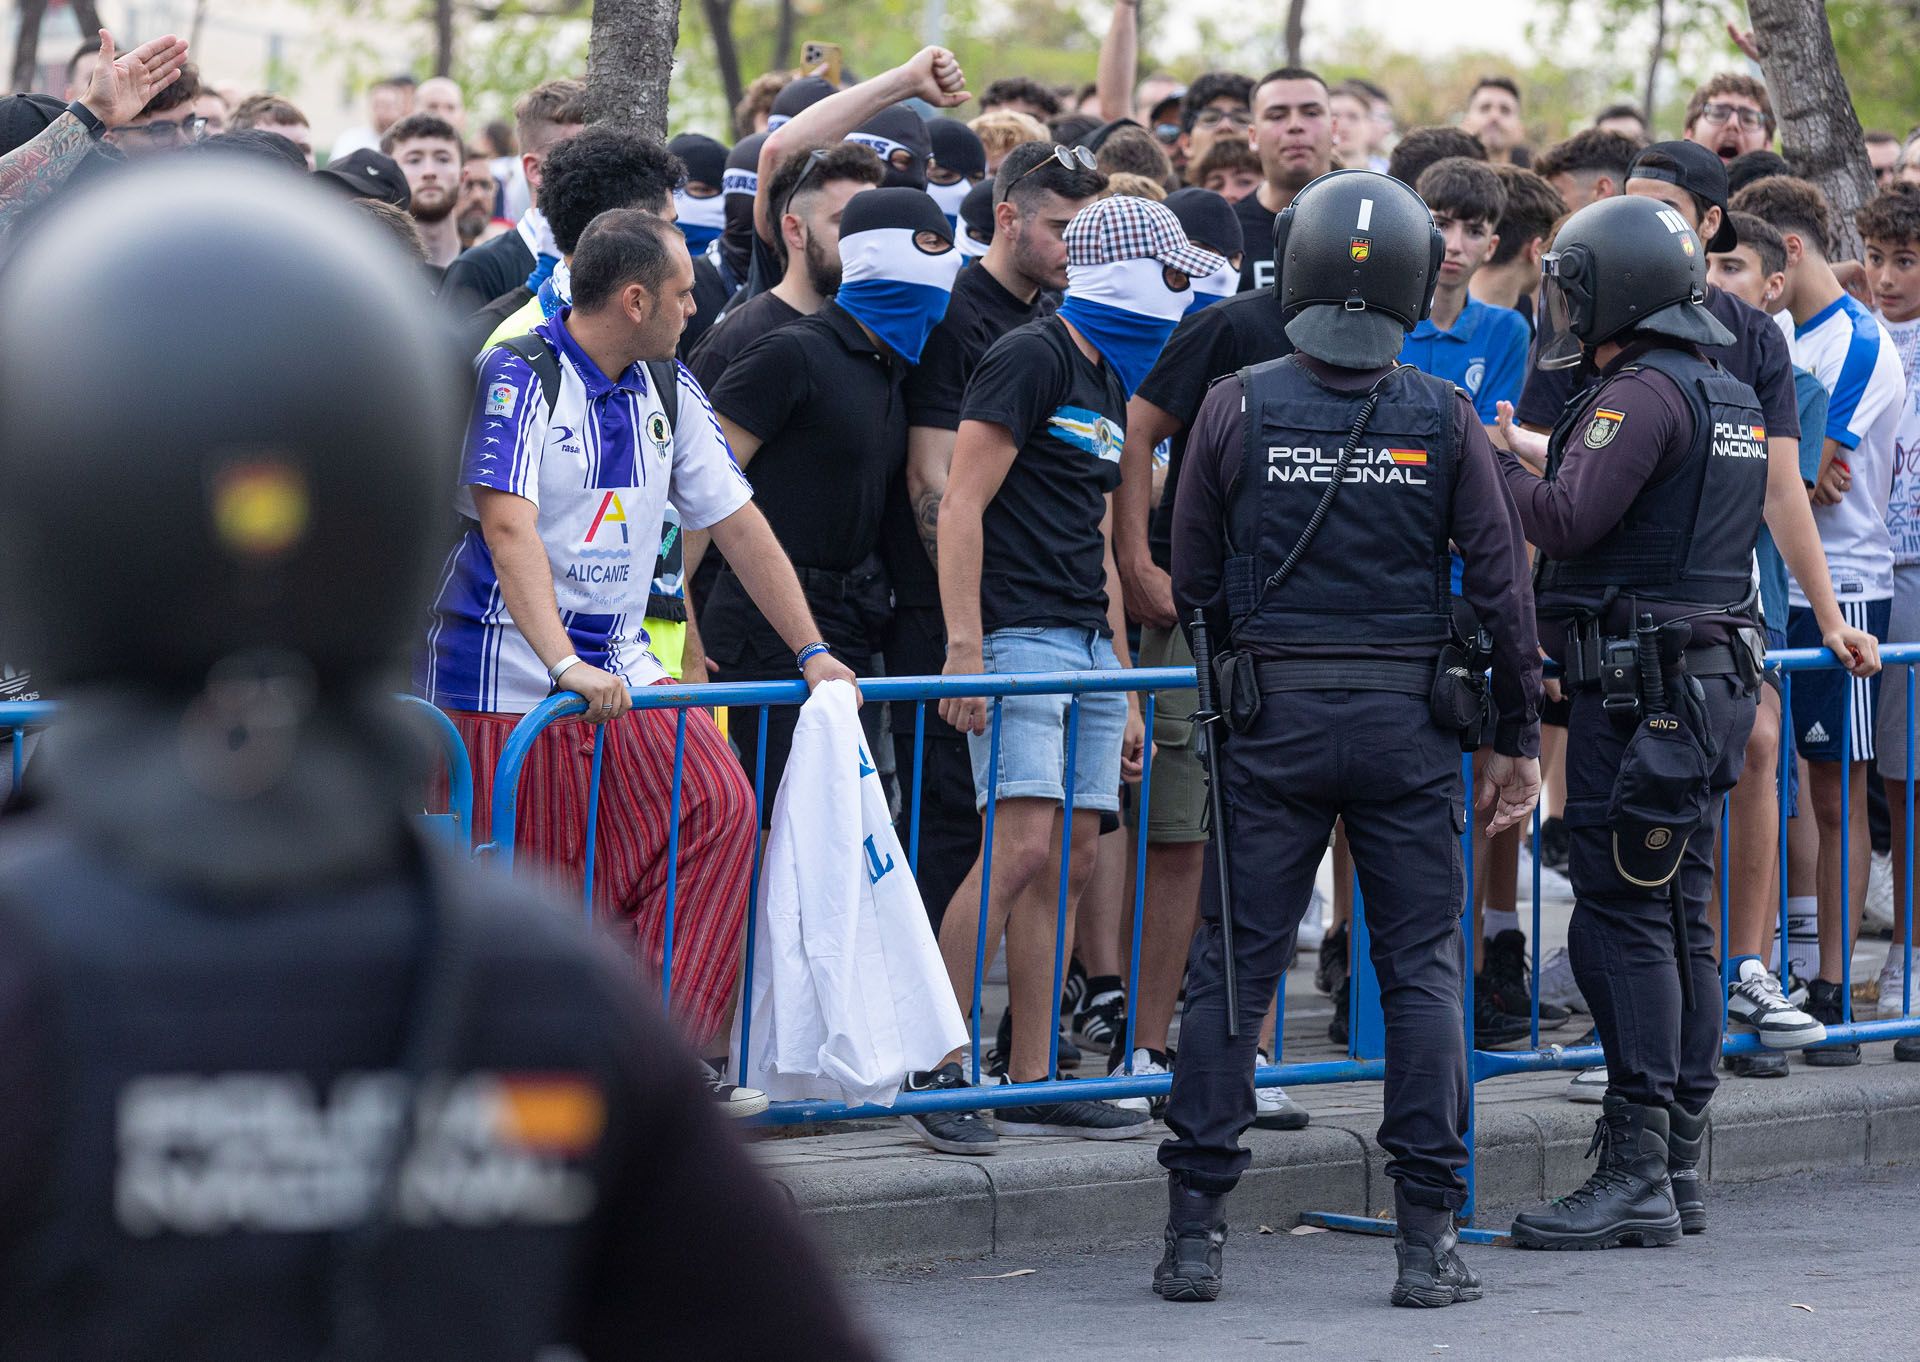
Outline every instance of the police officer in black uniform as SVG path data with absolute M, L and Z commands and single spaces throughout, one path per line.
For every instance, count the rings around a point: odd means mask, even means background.
M 1452 1215 L 1463 1203 L 1468 1081 L 1462 1010 L 1462 751 L 1479 742 L 1485 696 L 1477 681 L 1491 656 L 1494 750 L 1478 800 L 1496 831 L 1524 819 L 1537 798 L 1538 655 L 1520 526 L 1470 402 L 1448 384 L 1394 362 L 1406 334 L 1428 313 L 1443 245 L 1426 206 L 1402 183 L 1367 171 L 1339 171 L 1309 184 L 1277 221 L 1278 288 L 1296 353 L 1219 381 L 1202 404 L 1188 442 L 1172 529 L 1173 595 L 1200 654 L 1215 652 L 1228 731 L 1214 723 L 1221 805 L 1188 984 L 1161 1162 L 1170 1172 L 1170 1217 L 1154 1287 L 1167 1300 L 1213 1300 L 1219 1294 L 1225 1199 L 1249 1161 L 1238 1140 L 1256 1112 L 1251 1066 L 1260 1017 L 1272 997 L 1335 818 L 1344 819 L 1365 897 L 1387 1028 L 1385 1115 L 1379 1134 L 1397 1190 L 1399 1271 L 1392 1302 L 1435 1307 L 1480 1296 L 1479 1280 L 1460 1261 Z M 1450 540 L 1463 555 L 1465 617 L 1450 598 Z M 1226 1002 L 1230 940 L 1239 1016 Z M 1222 870 L 1230 881 L 1230 923 L 1219 912 Z
M 1599 1165 L 1581 1189 L 1515 1219 L 1512 1235 L 1523 1248 L 1582 1249 L 1669 1243 L 1706 1227 L 1697 1171 L 1723 1022 L 1724 998 L 1707 914 L 1720 803 L 1739 777 L 1755 712 L 1763 639 L 1756 626 L 1753 554 L 1763 515 L 1768 471 L 1765 422 L 1754 389 L 1702 356 L 1699 347 L 1731 344 L 1733 337 L 1706 307 L 1706 249 L 1680 216 L 1656 200 L 1629 196 L 1591 204 L 1564 224 L 1542 266 L 1548 328 L 1536 353 L 1543 369 L 1593 362 L 1600 378 L 1569 404 L 1549 439 L 1544 480 L 1503 451 L 1502 470 L 1539 557 L 1535 590 L 1541 636 L 1572 692 L 1567 761 L 1567 810 L 1575 907 L 1569 931 L 1569 956 L 1604 1050 L 1609 1084 L 1594 1141 Z M 1829 640 L 1851 668 L 1875 670 L 1878 656 L 1871 638 L 1850 630 Z
M 241 167 L 136 169 L 54 208 L 0 273 L 0 378 L 10 396 L 0 432 L 0 638 L 58 686 L 64 708 L 36 764 L 41 800 L 0 839 L 0 1359 L 530 1361 L 556 1345 L 586 1358 L 871 1358 L 781 1198 L 726 1133 L 695 1067 L 615 956 L 526 889 L 478 871 L 416 830 L 425 768 L 390 696 L 433 582 L 461 379 L 455 354 L 419 306 L 401 254 L 326 195 Z M 208 324 L 192 350 L 157 360 L 145 319 L 191 316 Z

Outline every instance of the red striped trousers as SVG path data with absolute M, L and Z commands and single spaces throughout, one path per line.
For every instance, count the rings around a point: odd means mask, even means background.
M 688 1042 L 702 1048 L 719 1035 L 728 1018 L 737 983 L 756 841 L 753 788 L 706 710 L 687 711 L 680 800 L 671 979 L 666 985 L 670 1013 Z M 664 986 L 666 902 L 671 869 L 667 856 L 678 710 L 632 710 L 607 725 L 596 839 L 594 906 L 596 921 L 615 935 L 653 987 Z M 543 731 L 522 768 L 517 790 L 516 865 L 538 866 L 579 904 L 583 893 L 594 726 L 570 720 Z M 520 715 L 450 711 L 474 765 L 476 841 L 491 840 L 491 787 L 501 751 Z

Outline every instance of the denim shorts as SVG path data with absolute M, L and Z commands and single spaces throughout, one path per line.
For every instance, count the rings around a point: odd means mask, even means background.
M 1001 700 L 999 768 L 993 785 L 998 799 L 1031 798 L 1064 803 L 1070 695 L 1012 695 Z M 1013 627 L 989 632 L 982 641 L 985 672 L 997 675 L 1022 673 L 1121 669 L 1109 640 L 1086 627 Z M 1074 809 L 1115 813 L 1119 806 L 1121 747 L 1128 715 L 1127 697 L 1121 692 L 1081 694 L 1072 778 Z M 992 734 L 990 701 L 988 732 L 968 736 L 977 807 L 984 808 L 988 800 Z

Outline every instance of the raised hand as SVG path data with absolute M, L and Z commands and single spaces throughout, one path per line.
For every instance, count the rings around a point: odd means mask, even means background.
M 123 55 L 118 55 L 111 35 L 103 28 L 98 34 L 101 45 L 98 61 L 88 88 L 79 101 L 109 128 L 119 127 L 138 115 L 153 96 L 176 80 L 188 57 L 188 43 L 172 34 L 156 38 Z

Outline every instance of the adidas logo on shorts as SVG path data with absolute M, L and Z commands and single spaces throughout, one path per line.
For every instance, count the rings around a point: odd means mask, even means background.
M 1822 723 L 1816 720 L 1803 736 L 1803 741 L 1812 744 L 1818 744 L 1830 741 L 1830 736 Z

